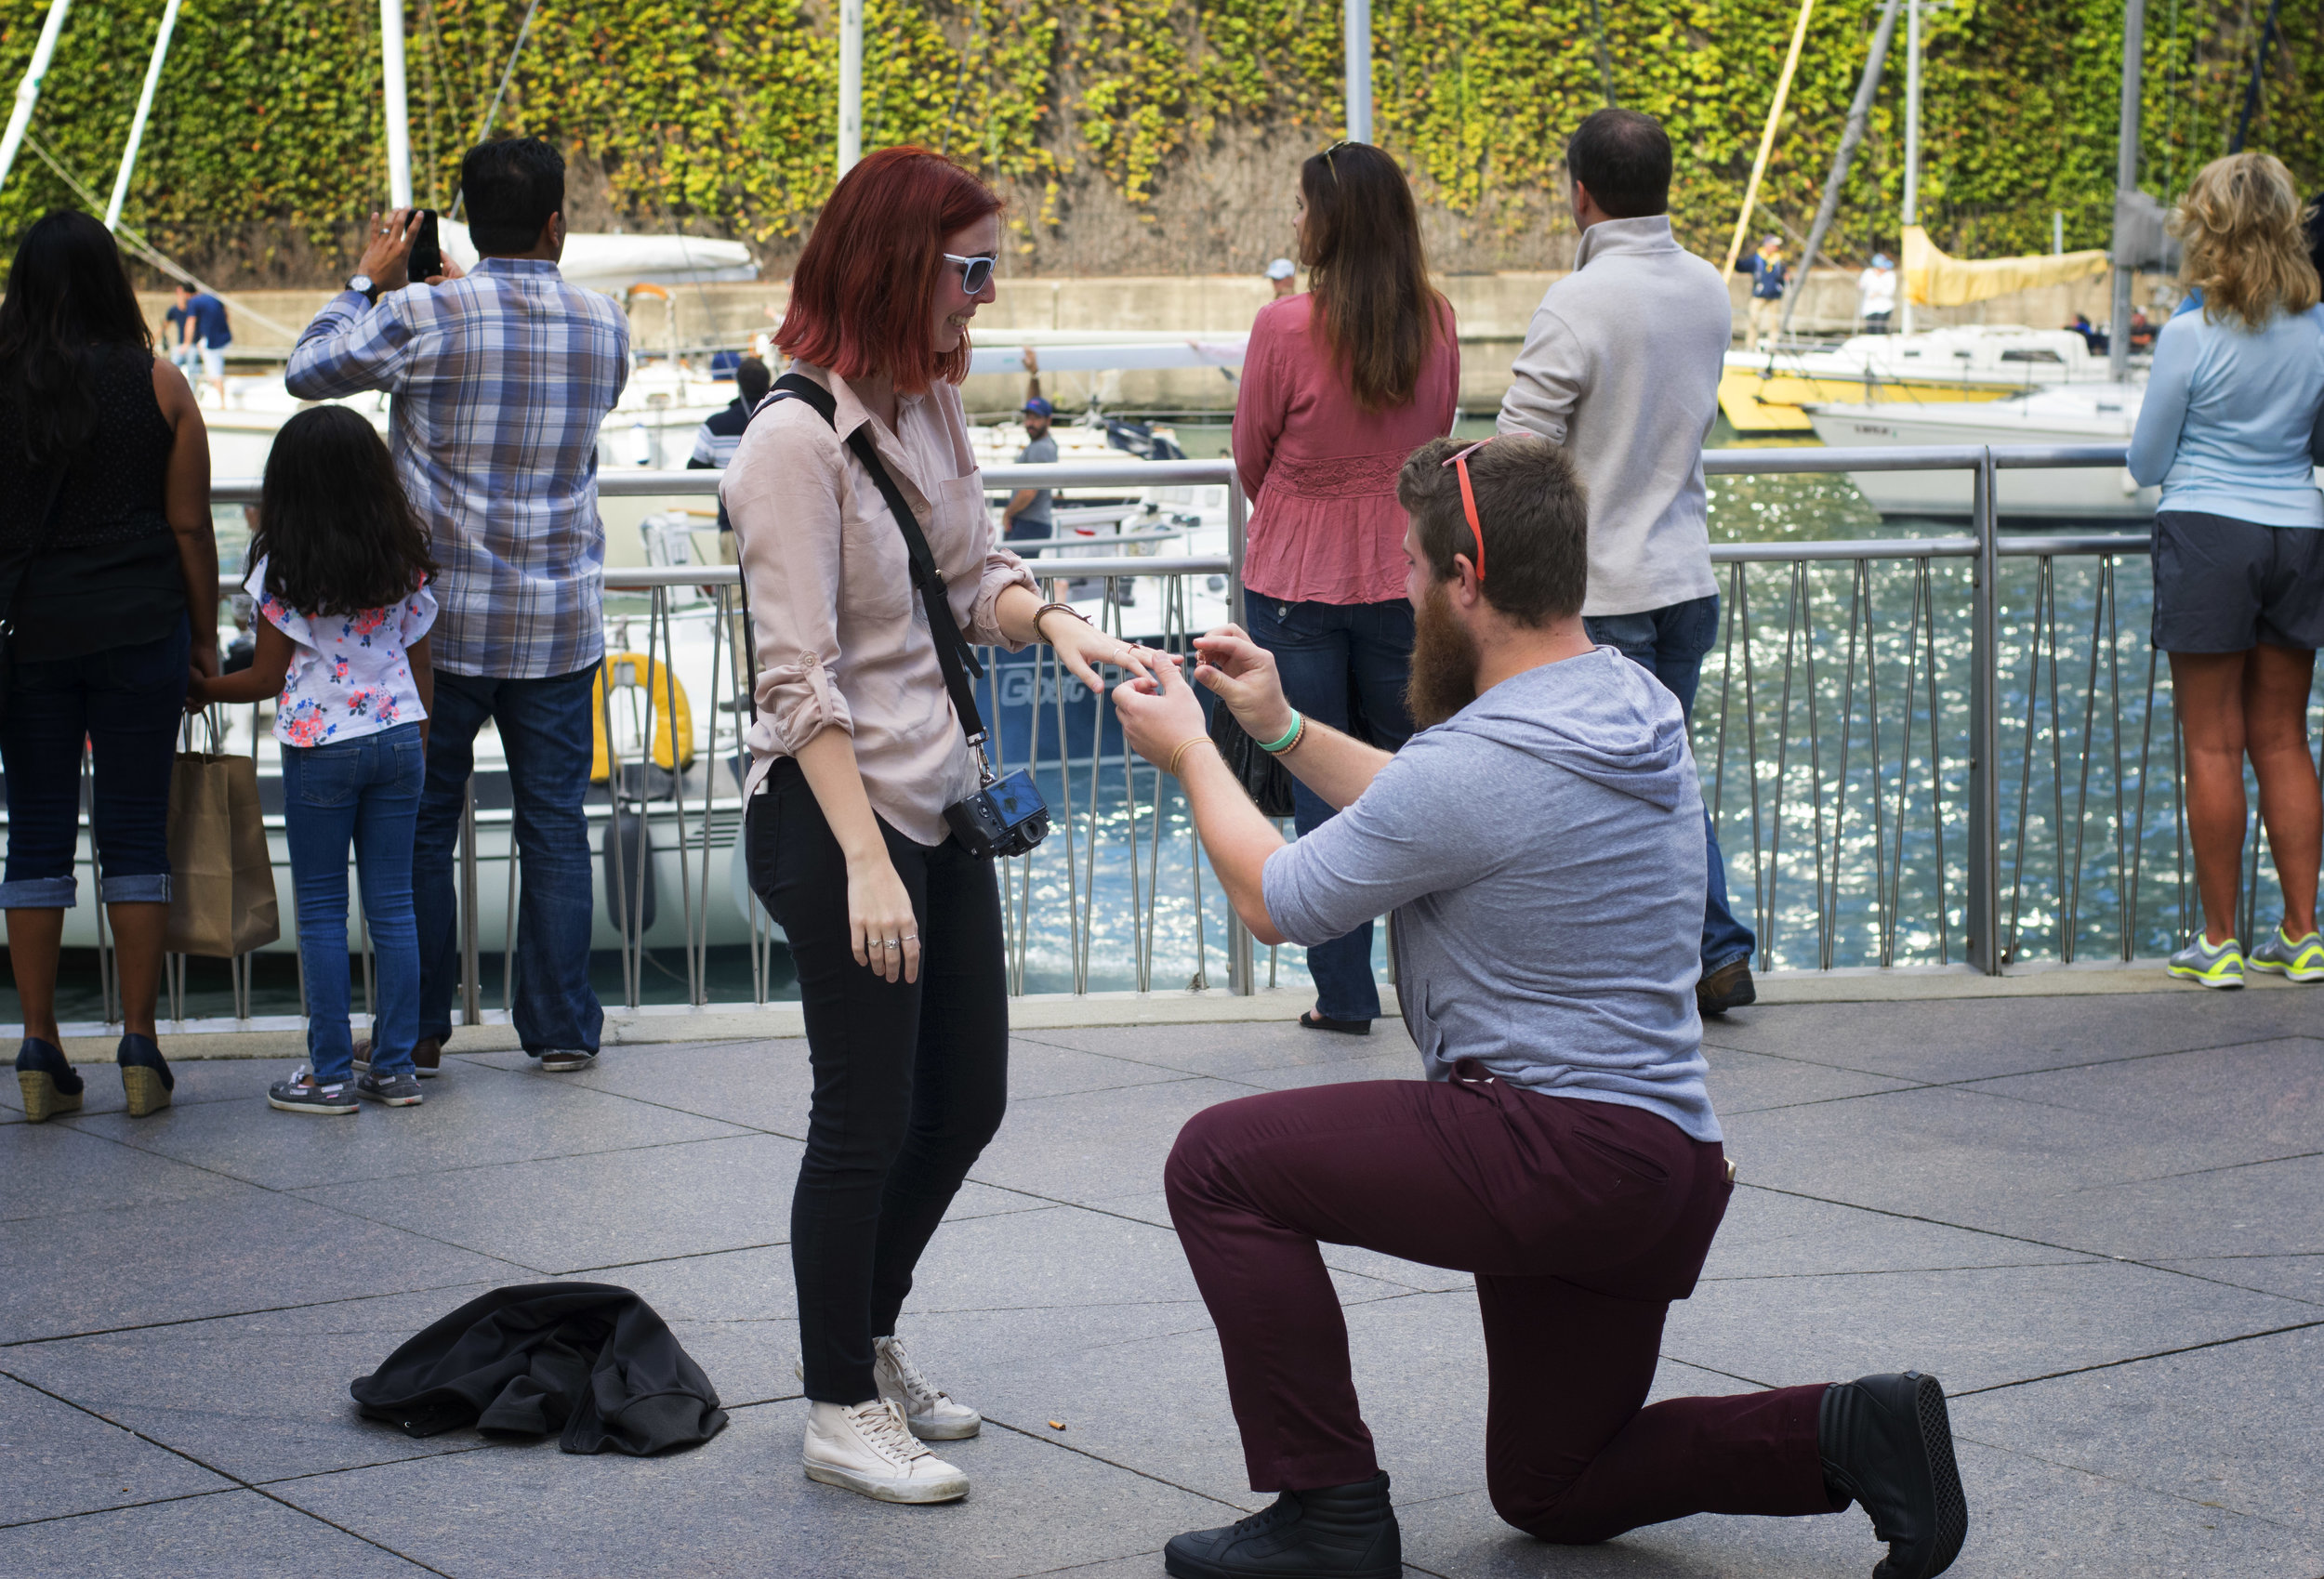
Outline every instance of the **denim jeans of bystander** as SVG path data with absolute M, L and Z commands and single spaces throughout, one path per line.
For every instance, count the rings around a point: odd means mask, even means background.
M 598 1050 L 604 1015 L 589 979 L 593 889 L 585 801 L 590 781 L 594 680 L 597 664 L 569 674 L 538 678 L 480 677 L 436 671 L 433 717 L 414 849 L 415 909 L 421 940 L 419 1036 L 448 1040 L 461 959 L 456 853 L 476 735 L 488 718 L 495 723 L 503 746 L 513 800 L 521 888 L 518 906 L 512 1019 L 523 1047 L 536 1057 L 548 1049 Z
M 1720 600 L 1715 594 L 1644 612 L 1585 618 L 1585 627 L 1593 643 L 1614 646 L 1652 673 L 1675 696 L 1690 721 L 1703 660 L 1717 641 Z M 1756 946 L 1754 935 L 1734 916 L 1730 907 L 1725 865 L 1715 825 L 1706 806 L 1707 891 L 1700 959 L 1706 975 L 1736 960 L 1747 959 Z
M 282 750 L 285 830 L 296 896 L 298 945 L 307 1002 L 309 1059 L 317 1086 L 340 1084 L 351 1077 L 351 976 L 348 928 L 348 859 L 351 843 L 360 879 L 363 917 L 376 967 L 376 997 L 372 1039 L 372 1070 L 382 1078 L 411 1074 L 419 1018 L 419 949 L 413 905 L 413 838 L 425 768 L 419 725 L 412 723 L 343 742 Z
M 1285 603 L 1253 593 L 1247 599 L 1247 617 L 1253 640 L 1274 656 L 1287 701 L 1301 713 L 1336 730 L 1358 734 L 1388 752 L 1399 749 L 1413 732 L 1404 698 L 1415 633 L 1412 607 L 1405 600 L 1343 605 L 1309 601 Z M 1340 939 L 1309 948 L 1306 960 L 1317 992 L 1317 1013 L 1334 1020 L 1367 1020 L 1380 1017 L 1380 1003 L 1371 967 L 1372 925 L 1368 922 Z M 1336 814 L 1333 807 L 1294 780 L 1294 822 L 1300 835 L 1311 833 Z

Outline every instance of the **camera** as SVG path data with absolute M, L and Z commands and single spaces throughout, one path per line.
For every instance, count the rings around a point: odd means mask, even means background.
M 979 859 L 1028 854 L 1046 836 L 1050 827 L 1049 809 L 1029 771 L 1020 769 L 983 786 L 973 795 L 945 809 L 945 820 L 961 847 Z

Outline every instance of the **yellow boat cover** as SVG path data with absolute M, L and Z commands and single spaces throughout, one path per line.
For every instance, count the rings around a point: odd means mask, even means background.
M 1959 306 L 2031 288 L 2059 284 L 2106 274 L 2111 266 L 2108 255 L 2104 249 L 1978 260 L 1955 259 L 1934 246 L 1921 226 L 1905 227 L 1903 270 L 1908 298 L 1914 304 L 1945 307 Z

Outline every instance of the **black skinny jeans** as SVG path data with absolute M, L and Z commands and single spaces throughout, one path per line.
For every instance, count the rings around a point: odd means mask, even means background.
M 849 1405 L 874 1399 L 873 1338 L 892 1334 L 918 1258 L 971 1167 L 1001 1123 L 1007 1101 L 1007 1008 L 1000 901 L 993 863 L 971 857 L 953 840 L 925 848 L 881 822 L 890 857 L 912 901 L 923 954 L 918 983 L 888 982 L 854 959 L 850 942 L 846 860 L 796 761 L 776 762 L 764 793 L 751 798 L 746 832 L 751 885 L 786 931 L 799 976 L 813 1083 L 808 1138 L 792 1204 L 791 1235 L 807 1397 Z

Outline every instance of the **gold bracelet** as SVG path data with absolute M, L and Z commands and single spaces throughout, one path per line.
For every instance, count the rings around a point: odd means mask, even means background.
M 1037 638 L 1054 646 L 1053 642 L 1046 635 L 1039 624 L 1040 619 L 1050 612 L 1062 611 L 1082 622 L 1086 625 L 1093 624 L 1066 603 L 1060 601 L 1050 601 L 1041 605 L 1031 619 Z
M 1206 736 L 1192 737 L 1182 743 L 1173 752 L 1169 759 L 1166 771 L 1174 778 L 1179 776 L 1180 762 L 1186 751 L 1197 745 L 1214 743 Z

